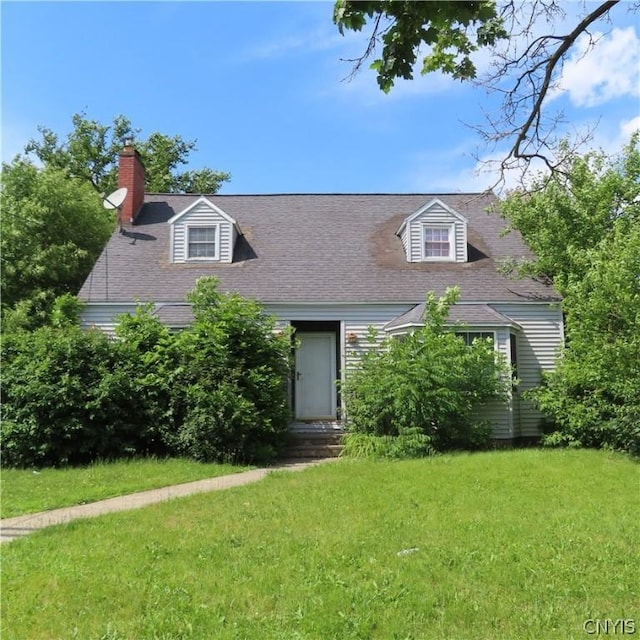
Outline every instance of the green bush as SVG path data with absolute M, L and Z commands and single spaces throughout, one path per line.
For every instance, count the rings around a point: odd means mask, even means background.
M 179 400 L 178 387 L 180 370 L 176 336 L 153 315 L 153 304 L 139 305 L 134 314 L 124 314 L 120 316 L 116 331 L 117 340 L 112 344 L 119 354 L 119 365 L 130 382 L 132 394 L 135 398 L 138 414 L 146 431 L 147 449 L 158 455 L 168 455 L 176 452 L 177 448 L 176 430 L 183 413 Z
M 218 293 L 215 278 L 201 279 L 190 297 L 194 307 L 195 323 L 180 334 L 173 334 L 152 315 L 152 305 L 141 305 L 135 314 L 121 316 L 114 341 L 98 330 L 82 331 L 72 320 L 77 308 L 71 299 L 61 300 L 54 315 L 57 326 L 6 334 L 2 341 L 3 437 L 3 466 L 55 466 L 137 455 L 185 455 L 201 461 L 256 461 L 274 457 L 282 450 L 288 430 L 289 414 L 286 379 L 290 364 L 291 339 L 289 332 L 275 333 L 274 319 L 266 315 L 256 302 Z
M 640 281 L 640 132 L 636 132 L 620 155 L 609 156 L 598 150 L 582 155 L 570 154 L 562 168 L 551 175 L 540 175 L 528 191 L 516 190 L 501 204 L 501 211 L 520 232 L 537 257 L 536 261 L 526 261 L 518 271 L 550 279 L 563 298 L 566 344 L 555 371 L 545 375 L 542 386 L 527 395 L 552 422 L 552 432 L 544 437 L 545 444 L 611 448 L 640 455 Z
M 275 332 L 275 319 L 265 314 L 258 303 L 233 294 L 220 294 L 215 278 L 202 278 L 189 296 L 195 318 L 193 325 L 177 337 L 181 373 L 177 378 L 173 392 L 179 396 L 177 403 L 184 407 L 184 415 L 177 433 L 177 444 L 180 452 L 202 461 L 253 461 L 276 455 L 285 447 L 290 415 L 286 381 L 290 371 L 291 336 L 289 332 Z
M 349 376 L 343 390 L 347 411 L 347 427 L 350 432 L 393 437 L 411 433 L 416 429 L 427 437 L 429 446 L 438 451 L 462 448 L 479 448 L 487 445 L 491 437 L 491 432 L 486 423 L 476 423 L 473 419 L 474 408 L 492 398 L 506 398 L 510 383 L 508 368 L 489 342 L 477 340 L 470 346 L 444 326 L 450 304 L 454 304 L 459 294 L 458 289 L 451 289 L 438 301 L 431 292 L 427 299 L 426 325 L 399 339 L 391 337 L 383 340 L 382 348 L 366 352 L 358 369 Z
M 387 435 L 376 435 L 367 433 L 349 432 L 342 439 L 343 449 L 341 455 L 345 457 L 379 459 L 402 459 L 426 457 L 436 453 L 431 444 L 431 438 L 415 427 L 404 431 L 395 436 Z
M 640 455 L 640 335 L 640 282 L 638 275 L 640 268 L 640 225 L 637 221 L 629 222 L 620 217 L 607 238 L 590 253 L 591 267 L 580 280 L 572 283 L 565 300 L 565 310 L 567 314 L 567 345 L 556 370 L 545 375 L 542 386 L 527 394 L 554 423 L 554 431 L 543 440 L 550 446 L 564 445 L 610 448 Z
M 122 352 L 104 333 L 95 330 L 85 331 L 76 326 L 44 327 L 32 332 L 20 332 L 3 336 L 2 353 L 3 422 L 2 426 L 3 464 L 9 466 L 51 466 L 86 463 L 96 459 L 122 457 L 148 451 L 146 427 L 137 402 L 131 380 L 122 366 Z

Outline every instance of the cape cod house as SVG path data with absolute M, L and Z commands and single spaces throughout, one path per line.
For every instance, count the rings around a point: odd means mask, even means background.
M 498 270 L 500 260 L 531 255 L 516 232 L 503 235 L 504 221 L 487 210 L 497 202 L 492 194 L 363 194 L 190 195 L 144 194 L 144 168 L 135 149 L 126 146 L 120 156 L 120 185 L 129 191 L 120 211 L 121 225 L 114 233 L 81 290 L 80 297 L 86 304 L 83 323 L 111 331 L 119 314 L 133 311 L 139 302 L 154 302 L 158 317 L 171 328 L 187 327 L 192 316 L 185 297 L 200 276 L 216 275 L 221 289 L 257 299 L 282 323 L 294 326 L 300 347 L 296 350 L 291 402 L 296 424 L 311 427 L 338 423 L 343 412 L 336 382 L 346 376 L 364 350 L 377 347 L 369 341 L 369 326 L 378 329 L 379 336 L 400 333 L 423 323 L 424 301 L 429 290 L 441 295 L 448 286 L 461 287 L 460 302 L 451 310 L 450 321 L 461 325 L 457 331 L 492 336 L 495 347 L 514 365 L 521 383 L 508 403 L 483 407 L 482 412 L 493 422 L 495 438 L 506 441 L 535 438 L 540 432 L 541 416 L 521 397 L 523 391 L 539 384 L 541 371 L 553 368 L 556 353 L 564 337 L 559 297 L 550 287 L 530 279 L 509 279 Z

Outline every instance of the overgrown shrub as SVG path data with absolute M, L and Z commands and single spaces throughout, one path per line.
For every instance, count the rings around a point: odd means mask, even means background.
M 584 155 L 570 154 L 562 168 L 551 175 L 540 175 L 528 191 L 516 190 L 501 205 L 501 211 L 520 232 L 537 257 L 536 261 L 525 261 L 523 273 L 531 273 L 551 280 L 563 298 L 566 344 L 555 371 L 545 374 L 542 387 L 527 394 L 553 422 L 552 432 L 543 441 L 552 446 L 566 445 L 617 449 L 640 455 L 640 264 L 640 132 L 636 132 L 620 155 L 610 157 L 600 151 L 593 151 Z
M 152 305 L 141 305 L 135 314 L 122 316 L 116 329 L 116 340 L 97 330 L 84 331 L 71 321 L 78 307 L 66 299 L 59 304 L 55 327 L 45 327 L 32 332 L 18 331 L 5 335 L 2 342 L 3 440 L 2 464 L 9 466 L 58 466 L 133 455 L 186 455 L 202 461 L 252 461 L 273 458 L 284 445 L 290 419 L 286 383 L 289 367 L 291 341 L 289 332 L 276 333 L 273 319 L 264 313 L 258 303 L 218 292 L 215 278 L 201 279 L 190 297 L 194 307 L 195 323 L 180 334 L 173 334 L 152 315 Z
M 131 378 L 126 375 L 122 351 L 103 333 L 95 330 L 85 331 L 76 326 L 44 327 L 32 332 L 19 332 L 4 336 L 2 343 L 2 386 L 3 390 L 2 463 L 9 466 L 42 466 L 86 463 L 99 458 L 107 459 L 149 452 L 146 424 L 137 402 Z
M 113 343 L 119 354 L 119 363 L 131 386 L 131 392 L 135 398 L 138 411 L 147 435 L 147 448 L 159 455 L 167 455 L 177 452 L 177 426 L 180 422 L 182 413 L 177 386 L 180 372 L 176 336 L 153 315 L 153 304 L 138 305 L 135 314 L 122 314 L 115 329 L 118 340 Z
M 385 339 L 380 349 L 370 351 L 365 354 L 358 369 L 349 376 L 343 390 L 347 411 L 347 427 L 350 432 L 395 437 L 418 430 L 429 439 L 429 446 L 436 450 L 447 450 L 459 448 L 479 448 L 488 444 L 492 434 L 485 423 L 474 422 L 473 411 L 482 403 L 494 398 L 505 398 L 510 384 L 509 370 L 504 361 L 487 341 L 477 340 L 469 347 L 444 324 L 450 305 L 455 303 L 459 295 L 459 289 L 451 289 L 438 301 L 431 292 L 427 297 L 426 325 L 398 339 L 393 337 Z
M 568 315 L 567 330 L 567 346 L 556 370 L 545 375 L 542 386 L 528 394 L 554 422 L 554 431 L 543 440 L 552 446 L 565 445 L 610 448 L 640 455 L 640 283 L 638 276 L 640 270 L 640 224 L 619 219 L 605 241 L 590 253 L 592 266 L 582 278 L 572 284 L 565 301 L 565 309 Z
M 290 419 L 286 380 L 290 370 L 291 337 L 289 332 L 275 332 L 275 319 L 264 313 L 259 303 L 233 294 L 220 294 L 215 278 L 202 278 L 189 296 L 195 318 L 193 325 L 177 337 L 181 375 L 177 377 L 176 385 L 184 411 L 184 417 L 178 428 L 178 447 L 181 452 L 200 460 L 248 461 L 273 457 L 284 447 Z

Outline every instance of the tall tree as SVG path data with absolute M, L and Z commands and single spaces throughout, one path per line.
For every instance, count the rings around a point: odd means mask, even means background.
M 114 227 L 113 215 L 102 207 L 99 197 L 88 183 L 78 178 L 69 178 L 66 173 L 53 167 L 39 168 L 24 158 L 18 157 L 10 164 L 4 164 L 0 176 L 0 206 L 2 213 L 0 240 L 2 274 L 1 285 L 1 300 L 3 315 L 3 330 L 14 324 L 29 328 L 42 323 L 47 318 L 55 297 L 68 292 L 77 293 Z
M 113 216 L 102 208 L 99 194 L 108 194 L 117 187 L 118 155 L 126 140 L 133 140 L 146 166 L 146 190 L 153 192 L 215 193 L 231 175 L 208 168 L 179 172 L 176 167 L 187 162 L 189 155 L 195 148 L 195 141 L 184 141 L 182 137 L 153 133 L 146 139 L 135 139 L 139 132 L 124 115 L 117 116 L 110 125 L 104 125 L 80 113 L 73 116 L 73 129 L 62 142 L 57 134 L 47 127 L 39 127 L 40 138 L 31 140 L 25 147 L 25 154 L 2 166 L 0 204 L 2 211 L 1 255 L 2 273 L 1 300 L 3 331 L 18 327 L 33 328 L 49 321 L 54 301 L 59 294 L 77 293 L 113 229 Z
M 169 136 L 155 131 L 147 139 L 139 138 L 140 130 L 133 127 L 129 119 L 123 115 L 117 115 L 109 126 L 87 118 L 85 113 L 79 113 L 72 116 L 73 130 L 61 141 L 59 135 L 46 127 L 39 127 L 40 139 L 31 139 L 25 149 L 25 153 L 35 155 L 42 164 L 65 171 L 72 177 L 87 180 L 99 193 L 110 193 L 117 185 L 118 155 L 126 139 L 133 141 L 144 162 L 146 170 L 146 191 L 161 193 L 185 192 L 190 193 L 216 193 L 222 184 L 230 180 L 230 174 L 208 168 L 179 172 L 178 167 L 187 163 L 190 153 L 196 149 L 196 141 L 186 141 L 179 135 Z
M 372 29 L 361 57 L 351 61 L 356 71 L 382 47 L 380 55 L 372 63 L 380 88 L 388 93 L 398 78 L 412 79 L 417 59 L 422 56 L 422 74 L 439 70 L 461 80 L 473 80 L 503 98 L 498 117 L 487 117 L 486 125 L 477 128 L 488 144 L 509 140 L 510 147 L 501 164 L 502 171 L 538 158 L 554 171 L 562 166 L 572 150 L 566 145 L 559 147 L 556 133 L 561 114 L 550 114 L 544 101 L 556 86 L 564 64 L 582 36 L 588 36 L 588 48 L 596 47 L 598 38 L 589 35 L 593 24 L 605 25 L 618 0 L 584 4 L 584 12 L 564 34 L 560 31 L 566 15 L 561 4 L 553 0 L 509 0 L 499 4 L 493 0 L 415 2 L 411 0 L 336 0 L 333 19 L 342 33 L 346 29 L 360 31 L 370 21 Z M 477 80 L 472 54 L 480 49 L 490 49 L 494 63 L 491 72 Z M 548 31 L 541 33 L 536 26 L 546 23 Z M 626 6 L 631 10 L 638 11 L 638 2 Z
M 583 155 L 570 155 L 560 171 L 551 177 L 541 176 L 533 180 L 529 188 L 513 190 L 500 206 L 500 212 L 508 220 L 510 227 L 518 229 L 536 255 L 536 261 L 523 261 L 509 266 L 521 273 L 538 277 L 551 281 L 562 294 L 568 293 L 572 284 L 581 280 L 592 267 L 591 251 L 613 232 L 616 226 L 632 227 L 640 223 L 637 201 L 640 197 L 640 153 L 636 134 L 619 158 L 611 158 L 602 152 L 594 151 Z
M 609 446 L 640 454 L 640 267 L 640 157 L 639 138 L 637 134 L 618 159 L 599 153 L 574 158 L 562 171 L 541 181 L 533 193 L 513 193 L 502 207 L 505 215 L 538 253 L 538 262 L 525 264 L 526 272 L 547 276 L 564 295 L 563 307 L 566 320 L 566 346 L 556 371 L 546 376 L 544 385 L 532 393 L 533 398 L 555 424 L 553 433 L 547 440 L 552 443 L 570 443 L 588 446 Z

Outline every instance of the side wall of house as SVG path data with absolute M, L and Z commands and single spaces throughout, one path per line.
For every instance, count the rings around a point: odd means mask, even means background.
M 518 377 L 520 383 L 514 396 L 514 409 L 520 416 L 520 429 L 514 432 L 514 437 L 530 438 L 539 436 L 543 417 L 530 402 L 522 398 L 523 392 L 540 384 L 542 371 L 554 370 L 556 360 L 564 339 L 562 313 L 559 304 L 524 303 L 522 304 L 491 304 L 494 309 L 515 321 L 523 329 L 516 336 L 516 352 L 515 357 Z
M 562 318 L 559 307 L 546 304 L 491 304 L 494 309 L 515 321 L 522 329 L 516 332 L 516 345 L 517 373 L 521 383 L 511 402 L 506 405 L 501 402 L 490 403 L 480 410 L 479 417 L 490 420 L 494 426 L 494 436 L 498 439 L 509 439 L 521 437 L 537 437 L 540 433 L 541 414 L 535 410 L 531 404 L 521 399 L 522 392 L 539 384 L 542 370 L 553 370 L 557 352 L 563 341 Z M 344 378 L 353 370 L 364 353 L 370 349 L 377 348 L 385 336 L 384 327 L 389 321 L 406 312 L 413 306 L 409 304 L 361 305 L 345 305 L 265 304 L 265 310 L 277 318 L 277 328 L 283 328 L 293 321 L 339 321 L 341 330 L 340 342 L 341 348 L 340 368 Z M 118 314 L 135 312 L 135 304 L 93 304 L 87 305 L 82 315 L 82 325 L 87 328 L 94 326 L 113 334 Z M 510 330 L 506 327 L 487 329 L 496 332 L 496 349 L 511 361 Z M 375 338 L 370 336 L 369 328 L 376 330 Z
M 488 420 L 493 426 L 493 435 L 495 439 L 503 440 L 508 439 L 513 439 L 518 426 L 514 423 L 513 406 L 513 401 L 504 402 L 497 400 L 493 400 L 477 408 L 477 418 L 480 420 Z M 506 327 L 491 327 L 473 326 L 468 329 L 472 331 L 493 331 L 495 338 L 495 347 L 496 351 L 505 357 L 510 363 L 510 330 Z
M 172 225 L 172 252 L 171 261 L 177 263 L 186 262 L 186 235 L 188 226 L 197 226 L 204 227 L 218 224 L 219 242 L 219 262 L 232 262 L 235 237 L 235 231 L 233 225 L 222 215 L 208 206 L 204 201 L 195 206 L 185 215 Z
M 137 304 L 117 303 L 87 303 L 81 314 L 81 325 L 83 329 L 98 328 L 110 335 L 115 335 L 115 328 L 118 322 L 118 317 L 122 314 L 134 314 Z

